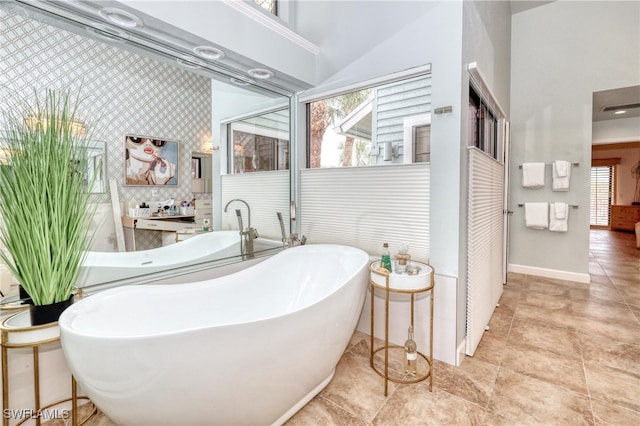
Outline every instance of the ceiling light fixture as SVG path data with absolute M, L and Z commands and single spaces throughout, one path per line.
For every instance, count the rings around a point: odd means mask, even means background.
M 223 51 L 219 49 L 209 46 L 200 46 L 193 48 L 193 52 L 200 57 L 204 59 L 211 60 L 219 60 L 223 59 L 225 55 Z
M 112 23 L 121 27 L 130 29 L 143 27 L 144 24 L 140 18 L 133 14 L 124 10 L 116 8 L 109 8 L 100 9 L 99 13 L 102 18 L 107 20 Z
M 273 72 L 265 69 L 257 68 L 256 69 L 252 69 L 248 71 L 248 74 L 257 79 L 261 79 L 262 80 L 271 78 L 274 74 Z
M 628 111 L 624 110 L 619 110 L 617 111 L 616 111 L 613 113 L 617 115 L 624 114 Z

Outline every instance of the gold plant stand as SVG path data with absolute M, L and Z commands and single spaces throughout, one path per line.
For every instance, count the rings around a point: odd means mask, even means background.
M 414 261 L 410 262 L 420 265 L 421 271 L 418 275 L 392 274 L 385 270 L 380 268 L 380 261 L 374 261 L 369 266 L 369 282 L 371 294 L 371 331 L 370 354 L 370 365 L 377 374 L 384 378 L 385 386 L 383 395 L 388 396 L 388 381 L 404 384 L 417 383 L 429 379 L 429 391 L 432 391 L 433 377 L 433 316 L 434 302 L 433 298 L 434 280 L 434 269 L 426 263 Z M 419 362 L 424 365 L 424 372 L 413 377 L 404 377 L 400 378 L 391 376 L 389 370 L 389 350 L 401 351 L 404 356 L 404 347 L 389 343 L 389 305 L 391 293 L 410 294 L 410 325 L 414 327 L 414 304 L 416 295 L 429 292 L 429 345 L 428 356 L 419 351 L 417 353 Z M 385 297 L 385 328 L 384 345 L 378 348 L 374 348 L 375 289 L 383 290 Z M 384 366 L 381 370 L 374 362 L 375 354 L 384 350 Z
M 78 424 L 78 400 L 90 400 L 86 397 L 77 395 L 77 383 L 71 375 L 71 398 L 60 400 L 45 406 L 41 406 L 40 397 L 40 370 L 39 355 L 41 346 L 48 345 L 59 342 L 60 338 L 58 323 L 56 322 L 35 326 L 30 326 L 30 315 L 28 309 L 23 309 L 0 322 L 0 338 L 2 369 L 3 426 L 8 426 L 12 411 L 23 417 L 15 426 L 19 425 L 30 419 L 35 420 L 36 426 L 40 426 L 42 420 L 50 420 L 44 411 L 57 405 L 70 401 L 72 406 L 71 413 L 72 426 L 78 426 L 84 424 L 97 410 L 95 406 Z M 11 410 L 9 406 L 9 382 L 8 349 L 31 348 L 33 356 L 33 376 L 35 409 L 31 410 L 18 409 Z

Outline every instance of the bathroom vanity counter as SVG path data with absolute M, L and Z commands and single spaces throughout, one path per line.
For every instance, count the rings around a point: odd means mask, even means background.
M 192 230 L 201 229 L 201 224 L 197 224 L 194 220 L 196 216 L 188 215 L 166 215 L 164 216 L 134 217 L 128 216 L 123 216 L 122 221 L 127 251 L 136 251 L 136 241 L 135 230 L 138 229 L 158 231 L 163 233 L 162 237 L 163 245 L 174 243 L 176 240 L 175 232 L 183 230 Z

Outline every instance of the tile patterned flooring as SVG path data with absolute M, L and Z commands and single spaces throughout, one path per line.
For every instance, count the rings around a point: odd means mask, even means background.
M 435 360 L 433 392 L 429 393 L 427 381 L 412 386 L 390 383 L 388 398 L 383 396 L 383 381 L 369 366 L 369 336 L 356 332 L 338 366 L 334 379 L 324 390 L 287 422 L 287 426 L 310 425 L 586 425 L 640 425 L 640 249 L 635 249 L 635 235 L 594 229 L 591 233 L 590 264 L 591 285 L 515 274 L 510 275 L 500 303 L 474 356 L 466 358 L 459 368 Z M 112 426 L 111 422 L 101 413 L 85 424 L 93 426 Z

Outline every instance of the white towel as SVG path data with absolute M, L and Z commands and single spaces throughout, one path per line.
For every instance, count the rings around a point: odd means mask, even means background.
M 549 204 L 544 202 L 534 202 L 530 203 L 525 203 L 525 226 L 534 229 L 544 229 L 548 228 L 549 222 Z
M 568 210 L 568 205 L 565 203 L 561 202 L 557 202 L 552 204 L 552 205 L 554 209 L 554 215 L 549 217 L 554 217 L 557 219 L 566 219 Z
M 549 230 L 555 232 L 568 232 L 568 210 L 569 206 L 565 203 L 552 203 L 550 206 L 550 213 Z M 557 215 L 557 210 L 563 210 L 561 215 Z
M 544 187 L 545 181 L 545 163 L 538 162 L 536 163 L 524 163 L 522 166 L 522 186 L 526 188 L 540 188 Z
M 558 177 L 566 177 L 569 172 L 568 171 L 571 166 L 570 162 L 562 160 L 556 160 L 553 164 L 554 169 Z
M 552 191 L 569 191 L 570 178 L 571 174 L 571 168 L 570 166 L 566 168 L 566 176 L 562 177 L 558 175 L 556 167 L 552 167 Z

